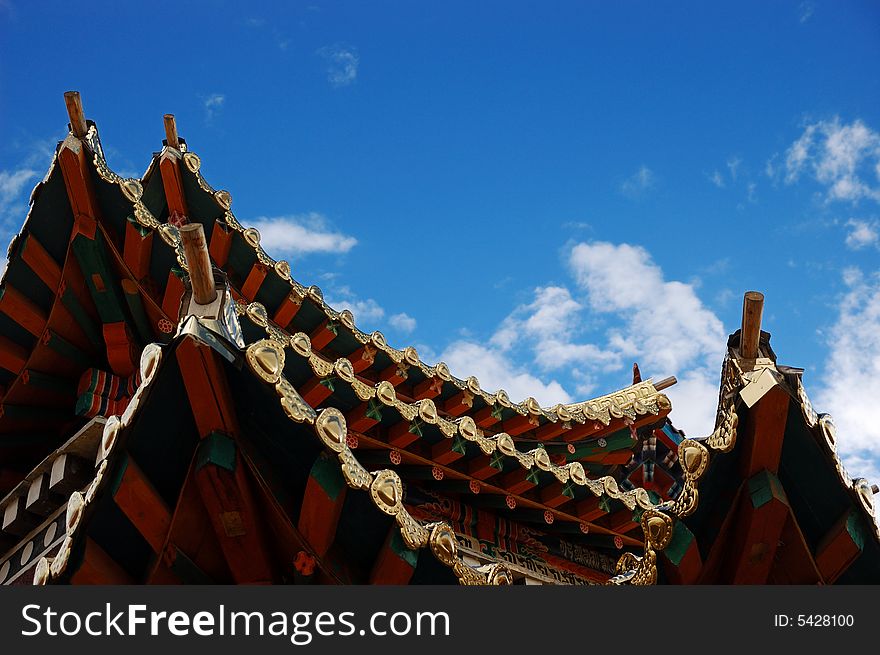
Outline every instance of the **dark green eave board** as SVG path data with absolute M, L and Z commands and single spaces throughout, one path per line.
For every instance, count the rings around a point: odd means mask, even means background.
M 784 487 L 794 514 L 809 546 L 814 550 L 831 526 L 851 507 L 860 512 L 855 502 L 846 491 L 834 465 L 807 427 L 799 406 L 792 401 L 789 407 L 780 467 L 778 476 Z

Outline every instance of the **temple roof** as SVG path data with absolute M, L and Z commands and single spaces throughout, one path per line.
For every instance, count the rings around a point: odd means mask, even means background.
M 880 545 L 870 485 L 848 477 L 837 455 L 832 421 L 812 411 L 796 370 L 777 365 L 767 335 L 749 358 L 734 334 L 724 369 L 715 431 L 706 438 L 686 438 L 667 421 L 672 404 L 662 391 L 670 382 L 641 381 L 593 400 L 545 407 L 532 397 L 514 403 L 503 390 L 486 392 L 475 377 L 456 378 L 444 363 L 426 364 L 413 347 L 392 348 L 381 333 L 360 331 L 351 312 L 331 309 L 319 288 L 297 282 L 288 262 L 274 260 L 263 247 L 259 232 L 236 220 L 229 191 L 215 189 L 203 178 L 201 161 L 166 119 L 167 139 L 140 180 L 122 178 L 108 166 L 95 125 L 71 112 L 72 133 L 60 143 L 45 178 L 35 187 L 23 229 L 12 241 L 0 291 L 0 475 L 4 532 L 13 537 L 28 536 L 36 516 L 60 516 L 64 500 L 80 514 L 96 498 L 127 515 L 133 542 L 159 555 L 166 546 L 118 499 L 118 482 L 134 470 L 142 487 L 161 489 L 151 510 L 173 522 L 172 504 L 186 498 L 188 458 L 217 465 L 199 476 L 218 476 L 240 494 L 241 515 L 259 514 L 270 527 L 309 551 L 296 531 L 321 530 L 309 521 L 315 496 L 303 491 L 302 508 L 281 494 L 286 467 L 299 467 L 302 484 L 334 483 L 365 494 L 375 509 L 396 521 L 398 548 L 427 548 L 463 582 L 492 582 L 509 575 L 490 563 L 466 562 L 453 542 L 469 529 L 461 517 L 470 512 L 508 523 L 500 531 L 548 535 L 618 560 L 616 571 L 584 573 L 591 582 L 641 583 L 777 576 L 753 563 L 732 568 L 718 543 L 749 541 L 755 525 L 780 511 L 779 530 L 800 531 L 802 546 L 822 582 L 871 567 L 880 559 Z M 221 300 L 210 317 L 194 304 L 182 232 L 197 223 L 204 233 Z M 103 518 L 83 537 L 68 522 L 62 560 L 98 541 Z M 150 439 L 163 415 L 163 402 L 176 419 L 159 452 L 150 450 Z M 38 572 L 43 582 L 77 575 L 55 554 L 54 570 L 47 556 Z M 53 479 L 54 461 L 96 462 L 90 476 L 65 469 Z M 334 519 L 357 533 L 358 511 L 339 508 Z M 161 470 L 165 455 L 178 462 L 173 484 Z M 159 370 L 164 370 L 163 401 L 150 400 Z M 85 438 L 105 416 L 100 447 Z M 318 437 L 314 446 L 299 445 L 305 427 Z M 223 527 L 214 546 L 228 557 Z M 212 569 L 215 562 L 207 554 L 193 566 Z M 776 551 L 756 537 L 752 547 Z M 247 499 L 256 487 L 260 510 Z M 844 526 L 829 536 L 828 525 L 836 521 Z M 280 446 L 274 431 L 296 445 Z M 821 480 L 821 494 L 811 490 L 811 480 Z M 757 497 L 751 510 L 741 499 Z

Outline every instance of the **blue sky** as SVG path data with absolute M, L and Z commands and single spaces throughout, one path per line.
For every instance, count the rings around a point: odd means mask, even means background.
M 673 3 L 341 3 L 319 0 L 242 7 L 240 3 L 79 3 L 0 0 L 0 116 L 6 132 L 0 148 L 0 241 L 10 238 L 25 217 L 28 192 L 47 167 L 52 148 L 65 132 L 64 90 L 81 90 L 88 117 L 97 121 L 112 168 L 139 178 L 163 138 L 162 113 L 175 112 L 181 134 L 203 161 L 203 172 L 214 186 L 231 190 L 238 219 L 260 228 L 269 253 L 289 260 L 299 281 L 318 284 L 336 307 L 350 306 L 363 330 L 382 329 L 394 346 L 415 345 L 428 363 L 443 359 L 458 376 L 476 375 L 487 390 L 504 387 L 515 400 L 531 394 L 544 404 L 599 395 L 627 385 L 633 360 L 647 377 L 679 376 L 671 392 L 674 420 L 694 436 L 711 430 L 725 337 L 739 326 L 742 292 L 755 288 L 767 294 L 764 323 L 782 363 L 806 367 L 805 383 L 817 409 L 834 415 L 850 473 L 880 477 L 880 241 L 880 4 L 867 2 Z

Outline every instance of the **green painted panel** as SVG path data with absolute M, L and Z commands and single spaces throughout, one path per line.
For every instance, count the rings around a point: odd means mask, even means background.
M 773 474 L 768 471 L 764 470 L 756 474 L 748 480 L 749 493 L 754 508 L 756 509 L 764 505 L 775 498 L 787 506 L 788 501 L 782 485 L 778 478 Z
M 679 566 L 683 558 L 694 539 L 694 536 L 682 521 L 675 521 L 671 541 L 663 552 L 669 561 L 676 566 Z
M 390 545 L 394 553 L 415 570 L 417 564 L 419 555 L 419 551 L 409 549 L 404 542 L 399 530 L 393 529 Z
M 340 466 L 336 461 L 329 458 L 323 453 L 320 454 L 310 472 L 310 476 L 317 481 L 328 497 L 332 501 L 336 500 L 340 492 L 346 488 L 346 484 L 341 472 Z
M 212 432 L 203 439 L 199 445 L 196 460 L 196 470 L 199 470 L 208 464 L 212 464 L 230 471 L 235 471 L 236 465 L 236 454 L 237 448 L 234 440 L 223 434 L 216 432 Z

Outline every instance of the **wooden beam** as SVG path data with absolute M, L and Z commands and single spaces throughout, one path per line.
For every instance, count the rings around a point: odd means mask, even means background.
M 431 399 L 435 398 L 441 394 L 443 389 L 443 380 L 437 377 L 429 377 L 424 380 L 416 384 L 413 388 L 413 398 L 416 400 L 427 399 Z
M 180 145 L 175 118 L 173 114 L 165 114 L 163 118 L 164 120 L 164 125 L 166 136 L 166 145 L 177 150 L 180 150 Z
M 419 551 L 409 550 L 401 537 L 400 530 L 397 525 L 392 524 L 376 559 L 370 574 L 369 583 L 377 585 L 408 585 L 418 564 Z
M 116 504 L 149 544 L 155 553 L 163 553 L 165 542 L 171 523 L 171 510 L 142 470 L 130 456 L 126 455 L 124 459 L 119 465 L 118 480 L 112 488 L 112 496 Z
M 255 263 L 251 269 L 241 288 L 241 293 L 247 300 L 252 301 L 256 299 L 259 293 L 261 287 L 268 274 L 268 268 L 264 265 L 260 263 Z
M 329 319 L 325 319 L 321 324 L 310 333 L 310 338 L 312 349 L 318 351 L 322 350 L 326 346 L 337 336 L 338 330 L 337 324 Z
M 74 491 L 81 490 L 94 475 L 94 464 L 72 453 L 62 453 L 53 461 L 49 476 L 49 490 L 58 496 L 67 497 Z
M 523 433 L 536 428 L 540 425 L 538 417 L 530 412 L 525 415 L 518 415 L 502 422 L 502 430 L 512 436 L 517 436 Z
M 18 375 L 24 367 L 30 354 L 27 349 L 12 341 L 4 336 L 0 335 L 0 367 L 16 375 Z
M 71 584 L 80 585 L 130 585 L 135 583 L 133 577 L 117 562 L 95 541 L 91 537 L 87 537 L 82 562 L 70 579 Z
M 225 435 L 215 432 L 203 438 L 198 450 L 195 474 L 196 483 L 234 580 L 238 584 L 271 584 L 273 580 L 272 563 L 259 522 L 255 504 L 246 477 L 242 459 L 235 441 Z
M 740 351 L 743 358 L 753 360 L 758 358 L 764 295 L 756 291 L 749 291 L 744 294 L 741 332 Z
M 201 305 L 208 305 L 216 300 L 217 294 L 213 273 L 203 227 L 200 223 L 190 223 L 179 228 L 180 235 L 190 279 L 194 301 Z
M 695 536 L 687 527 L 683 521 L 675 521 L 673 532 L 670 542 L 662 552 L 662 559 L 667 579 L 674 584 L 697 584 L 704 563 L 700 554 L 699 545 Z
M 730 571 L 727 582 L 734 584 L 765 584 L 772 568 L 776 551 L 789 509 L 788 501 L 781 483 L 771 471 L 760 471 L 748 480 L 746 492 L 741 499 L 738 528 L 733 536 L 734 541 L 729 556 Z
M 80 95 L 78 91 L 66 91 L 64 95 L 65 102 L 70 121 L 70 128 L 72 133 L 78 138 L 84 138 L 87 132 L 87 125 L 83 109 Z
M 764 469 L 773 473 L 778 471 L 788 415 L 790 396 L 780 385 L 775 385 L 747 411 L 741 444 L 740 464 L 742 476 L 747 479 Z
M 161 306 L 162 312 L 170 318 L 171 322 L 176 324 L 178 319 L 182 297 L 185 291 L 185 287 L 182 279 L 174 268 L 169 271 L 169 272 Z
M 290 323 L 301 308 L 302 304 L 302 299 L 292 291 L 291 291 L 281 303 L 272 318 L 274 323 L 283 329 L 287 329 Z
M 8 283 L 0 290 L 0 310 L 25 330 L 36 337 L 40 337 L 45 329 L 48 321 L 48 315 L 43 309 Z
M 862 520 L 856 511 L 849 509 L 842 515 L 821 540 L 816 548 L 815 561 L 822 576 L 827 584 L 833 584 L 862 553 L 867 534 Z
M 182 179 L 182 174 L 179 166 L 180 154 L 175 151 L 166 149 L 162 153 L 159 160 L 159 166 L 169 214 L 169 218 L 175 216 L 182 219 L 188 216 L 187 204 Z
M 2 523 L 0 521 L 0 526 L 3 532 L 17 536 L 22 537 L 26 535 L 38 526 L 40 522 L 37 516 L 27 511 L 26 506 L 26 496 L 19 496 L 10 500 L 3 509 Z
M 396 387 L 408 378 L 408 373 L 409 365 L 403 362 L 398 363 L 393 363 L 380 372 L 379 376 L 379 380 L 384 381 L 388 381 L 392 386 Z
M 151 252 L 154 232 L 137 224 L 132 220 L 127 220 L 126 223 L 123 250 L 123 260 L 138 282 L 148 278 L 151 259 Z
M 215 432 L 230 434 L 239 434 L 239 428 L 231 395 L 225 373 L 213 350 L 191 339 L 184 339 L 176 349 L 176 355 L 189 400 L 200 436 L 204 437 Z
M 443 404 L 443 410 L 450 415 L 455 417 L 460 416 L 470 410 L 473 405 L 474 396 L 469 390 L 465 389 L 446 400 Z
M 370 367 L 374 362 L 377 351 L 375 347 L 369 344 L 365 344 L 356 350 L 348 357 L 352 364 L 353 368 L 356 373 L 360 373 Z
M 43 282 L 53 292 L 58 290 L 62 279 L 62 271 L 60 266 L 32 234 L 27 234 L 23 240 L 20 253 L 22 259 L 29 267 Z
M 298 522 L 298 530 L 309 543 L 317 557 L 323 557 L 334 542 L 338 523 L 341 515 L 346 495 L 347 486 L 343 477 L 338 463 L 322 452 L 312 466 L 303 497 Z

